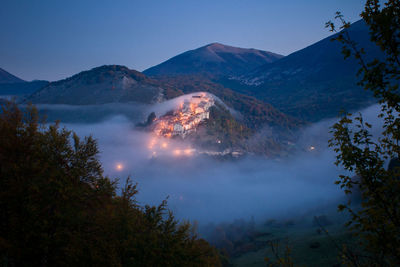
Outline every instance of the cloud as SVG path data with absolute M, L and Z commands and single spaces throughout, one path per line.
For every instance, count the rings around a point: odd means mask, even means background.
M 106 173 L 111 177 L 120 177 L 122 185 L 126 177 L 131 176 L 133 180 L 139 183 L 139 190 L 138 200 L 144 204 L 158 204 L 164 199 L 169 196 L 169 206 L 179 218 L 204 222 L 213 221 L 227 221 L 238 218 L 248 218 L 253 215 L 257 218 L 282 216 L 299 210 L 304 211 L 311 207 L 327 203 L 342 196 L 341 192 L 334 183 L 340 171 L 333 165 L 334 157 L 330 150 L 315 151 L 303 151 L 289 158 L 278 161 L 257 157 L 248 157 L 230 162 L 216 160 L 203 156 L 187 157 L 168 154 L 154 156 L 147 146 L 153 137 L 147 133 L 136 131 L 128 119 L 120 116 L 97 124 L 66 124 L 67 128 L 75 130 L 79 135 L 84 136 L 91 134 L 98 139 L 102 162 Z M 179 141 L 170 146 L 183 146 Z

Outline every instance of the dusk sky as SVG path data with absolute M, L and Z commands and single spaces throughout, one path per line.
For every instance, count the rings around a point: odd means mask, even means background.
M 0 67 L 24 80 L 44 79 L 52 81 L 65 78 L 81 71 L 105 64 L 120 64 L 139 71 L 160 63 L 180 53 L 215 42 L 246 48 L 256 48 L 286 55 L 305 47 L 330 35 L 329 31 L 324 28 L 324 23 L 333 18 L 336 11 L 340 10 L 350 22 L 358 21 L 365 1 L 357 0 L 220 0 L 162 0 L 98 1 L 25 0 L 2 0 L 0 11 Z

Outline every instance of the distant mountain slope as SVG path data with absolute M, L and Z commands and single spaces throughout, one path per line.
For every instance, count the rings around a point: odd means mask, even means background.
M 251 95 L 268 102 L 284 112 L 303 119 L 314 121 L 329 117 L 337 116 L 341 109 L 350 110 L 356 110 L 371 104 L 374 100 L 371 94 L 356 85 L 358 80 L 356 76 L 359 66 L 357 62 L 351 58 L 344 60 L 341 51 L 342 45 L 338 42 L 331 42 L 331 36 L 270 64 L 266 64 L 234 80 L 227 80 L 221 81 L 224 85 L 244 94 Z M 351 25 L 349 31 L 350 37 L 366 50 L 367 60 L 381 56 L 380 49 L 370 42 L 368 28 L 362 20 Z
M 95 68 L 88 71 L 84 71 L 66 79 L 51 83 L 29 97 L 28 101 L 35 103 L 64 104 L 82 105 L 91 104 L 118 103 L 130 102 L 151 103 L 160 102 L 164 97 L 163 90 L 159 85 L 159 83 L 147 77 L 143 74 L 134 70 L 131 70 L 126 67 L 117 65 L 109 65 Z
M 201 74 L 224 75 L 240 75 L 264 64 L 273 62 L 283 57 L 284 56 L 261 50 L 238 48 L 217 43 L 213 43 L 194 50 L 191 50 L 178 55 L 160 64 L 145 70 L 143 73 L 150 76 L 171 76 L 185 74 Z
M 13 75 L 1 68 L 0 69 L 0 84 L 3 83 L 18 83 L 25 82 L 25 81 Z
M 35 80 L 30 82 L 27 82 L 19 78 L 0 68 L 0 98 L 10 99 L 15 98 L 21 99 L 27 95 L 30 95 L 49 83 L 46 81 Z
M 36 80 L 35 81 L 27 82 L 7 83 L 0 83 L 0 95 L 13 95 L 17 96 L 24 95 L 30 95 L 34 93 L 38 90 L 49 84 L 49 81 Z

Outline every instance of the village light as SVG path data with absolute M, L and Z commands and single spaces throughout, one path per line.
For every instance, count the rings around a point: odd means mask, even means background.
M 163 137 L 170 138 L 174 136 L 178 135 L 184 138 L 188 134 L 196 130 L 197 126 L 202 122 L 207 119 L 209 119 L 209 108 L 214 105 L 214 100 L 203 92 L 198 95 L 193 95 L 189 101 L 187 99 L 180 103 L 179 109 L 172 112 L 169 112 L 163 116 L 158 118 L 158 121 L 154 124 L 153 128 L 153 132 L 159 137 Z M 155 143 L 151 142 L 148 149 L 152 149 Z M 168 145 L 161 144 L 160 147 L 165 149 Z
M 155 139 L 151 139 L 151 140 L 148 147 L 150 150 L 153 148 L 156 142 L 156 140 Z
M 191 155 L 192 151 L 192 149 L 185 149 L 184 151 L 185 155 Z
M 123 164 L 119 163 L 117 163 L 115 167 L 116 170 L 118 171 L 122 171 L 124 168 Z

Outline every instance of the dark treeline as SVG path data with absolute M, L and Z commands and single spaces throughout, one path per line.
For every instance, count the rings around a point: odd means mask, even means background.
M 1 266 L 221 266 L 220 257 L 217 250 L 210 246 L 205 240 L 197 238 L 190 224 L 178 222 L 167 208 L 165 201 L 158 206 L 141 206 L 136 202 L 135 197 L 137 193 L 136 186 L 128 179 L 120 194 L 116 194 L 117 184 L 103 175 L 102 167 L 98 159 L 97 141 L 90 137 L 80 140 L 76 134 L 65 129 L 60 129 L 57 124 L 47 127 L 40 122 L 35 108 L 31 107 L 23 112 L 14 104 L 3 105 L 0 115 L 0 258 Z

